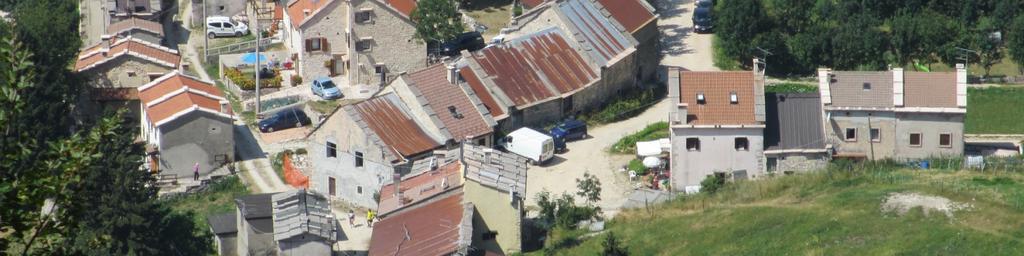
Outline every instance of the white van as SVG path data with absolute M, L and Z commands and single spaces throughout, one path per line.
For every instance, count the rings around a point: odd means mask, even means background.
M 530 163 L 536 165 L 540 164 L 549 160 L 554 156 L 554 142 L 552 137 L 532 129 L 528 128 L 522 128 L 508 134 L 507 136 L 501 139 L 500 144 L 508 151 L 519 155 L 528 158 Z
M 213 16 L 209 17 L 208 16 L 206 21 L 208 38 L 212 39 L 221 36 L 233 36 L 240 37 L 249 33 L 249 29 L 245 23 L 232 21 L 229 17 L 223 16 Z

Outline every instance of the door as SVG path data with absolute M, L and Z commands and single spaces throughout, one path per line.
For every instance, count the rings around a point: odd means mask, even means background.
M 335 178 L 331 177 L 329 177 L 329 186 L 328 184 L 329 194 L 331 196 L 335 196 L 336 194 L 336 182 Z
M 234 25 L 228 22 L 224 22 L 223 25 L 223 32 L 227 35 L 234 35 L 235 33 L 234 29 Z
M 208 33 L 221 34 L 221 27 L 222 27 L 220 22 L 209 22 L 208 25 L 207 30 L 208 28 Z

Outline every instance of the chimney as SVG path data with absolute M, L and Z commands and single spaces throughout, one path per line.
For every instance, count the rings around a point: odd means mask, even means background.
M 220 112 L 226 114 L 231 114 L 230 103 L 227 101 L 221 101 L 219 102 L 220 106 Z
M 456 66 L 453 64 L 449 64 L 451 65 L 446 65 L 446 75 L 447 79 L 450 84 L 458 84 L 458 75 Z
M 398 201 L 400 206 L 404 204 L 402 199 L 401 192 L 400 184 L 401 178 L 401 174 L 398 172 L 394 172 L 393 176 L 394 190 L 394 196 Z
M 311 10 L 309 9 L 303 9 L 303 18 L 307 17 L 311 14 Z
M 755 115 L 755 121 L 763 123 L 766 121 L 765 98 L 765 93 L 764 89 L 765 77 L 766 63 L 762 60 L 756 57 L 753 61 L 753 68 L 755 84 L 754 85 L 754 93 Z
M 429 166 L 429 167 L 431 171 L 435 171 L 438 169 L 437 158 L 438 157 L 433 157 L 430 159 Z
M 956 64 L 956 99 L 957 107 L 962 108 L 967 108 L 967 70 L 964 64 Z
M 669 67 L 668 70 L 667 86 L 669 91 L 668 97 L 670 100 L 675 102 L 675 104 L 671 106 L 669 117 L 670 125 L 682 124 L 686 124 L 687 106 L 682 103 L 680 93 L 680 78 L 682 75 L 679 68 L 675 67 Z
M 823 105 L 831 105 L 830 83 L 832 78 L 831 70 L 826 68 L 818 68 L 819 87 L 819 91 L 821 99 Z
M 893 102 L 896 107 L 904 107 L 904 72 L 903 68 L 892 68 L 893 78 Z

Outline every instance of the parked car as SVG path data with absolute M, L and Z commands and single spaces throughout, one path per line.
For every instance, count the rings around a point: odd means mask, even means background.
M 311 124 L 311 120 L 301 109 L 289 108 L 277 112 L 269 117 L 258 122 L 258 127 L 261 132 L 272 132 L 289 128 L 299 127 Z
M 447 56 L 457 56 L 462 50 L 477 51 L 487 46 L 485 41 L 479 32 L 466 32 L 461 34 L 454 39 L 446 42 L 441 45 L 440 54 Z
M 695 4 L 697 7 L 698 8 L 709 8 L 713 7 L 714 3 L 714 0 L 699 0 L 695 2 Z
M 238 37 L 249 34 L 249 30 L 246 24 L 242 22 L 236 22 L 225 16 L 212 16 L 206 18 L 207 32 L 208 38 L 212 39 L 217 37 L 226 36 L 233 36 Z
M 566 148 L 565 144 L 567 141 L 583 139 L 587 137 L 587 126 L 585 122 L 573 119 L 569 119 L 558 124 L 549 131 L 554 140 L 555 144 L 555 150 L 558 152 L 563 152 Z
M 321 77 L 313 81 L 311 86 L 313 94 L 318 96 L 324 99 L 334 99 L 341 98 L 342 94 L 340 90 L 329 78 L 325 77 Z
M 530 128 L 521 128 L 510 133 L 505 137 L 499 140 L 499 146 L 504 150 L 527 158 L 529 163 L 536 165 L 543 163 L 551 159 L 554 153 L 554 140 L 549 136 Z
M 694 10 L 692 19 L 694 26 L 694 31 L 698 33 L 708 33 L 712 32 L 713 28 L 713 24 L 712 7 L 699 7 Z

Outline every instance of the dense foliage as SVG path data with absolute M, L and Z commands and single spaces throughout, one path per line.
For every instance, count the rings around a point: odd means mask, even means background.
M 30 1 L 0 1 L 0 9 L 10 11 L 15 24 L 0 21 L 0 254 L 41 255 L 153 255 L 157 254 L 204 255 L 213 252 L 209 235 L 197 234 L 190 216 L 172 213 L 166 206 L 157 201 L 152 177 L 141 170 L 143 150 L 141 146 L 134 143 L 137 133 L 123 113 L 108 112 L 96 121 L 74 118 L 79 114 L 75 104 L 85 86 L 84 80 L 70 70 L 81 44 L 78 35 L 78 0 L 34 0 Z
M 456 7 L 455 1 L 449 0 L 422 0 L 417 2 L 416 6 L 410 17 L 415 24 L 416 32 L 413 38 L 424 42 L 441 42 L 453 39 L 465 30 L 460 14 Z
M 1024 48 L 1024 40 L 1014 38 L 1024 38 L 1024 21 L 1012 22 L 1024 3 L 1020 0 L 979 0 L 975 1 L 903 0 L 864 1 L 844 0 L 831 1 L 811 0 L 732 0 L 719 2 L 716 8 L 716 35 L 720 38 L 716 46 L 720 48 L 717 52 L 745 67 L 749 67 L 754 57 L 766 57 L 768 61 L 768 72 L 773 75 L 809 75 L 819 66 L 847 70 L 881 70 L 891 66 L 905 66 L 916 63 L 923 65 L 935 63 L 962 63 L 965 55 L 972 64 L 980 64 L 986 72 L 1003 58 L 1003 50 L 1008 47 L 1012 53 Z M 1024 62 L 1023 54 L 1017 54 L 1015 60 Z M 972 53 L 956 49 L 959 47 L 976 51 Z M 772 54 L 768 55 L 757 48 L 766 50 Z M 719 66 L 731 66 L 720 62 Z

